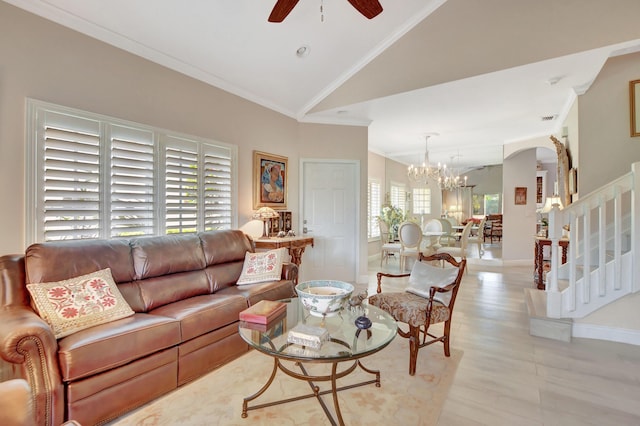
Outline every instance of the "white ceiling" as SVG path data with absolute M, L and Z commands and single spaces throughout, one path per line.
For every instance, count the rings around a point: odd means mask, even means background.
M 609 56 L 640 50 L 640 29 L 630 38 L 627 32 L 609 24 L 604 42 L 587 35 L 576 35 L 571 47 L 566 46 L 567 33 L 553 40 L 555 28 L 545 28 L 545 22 L 529 27 L 529 20 L 548 19 L 523 8 L 545 9 L 541 3 L 554 6 L 550 19 L 564 19 L 561 8 L 551 0 L 515 4 L 510 0 L 381 0 L 384 12 L 372 20 L 365 19 L 345 0 L 307 0 L 299 2 L 282 24 L 266 22 L 276 0 L 46 0 L 26 1 L 4 0 L 9 3 L 304 122 L 369 125 L 369 149 L 406 164 L 422 162 L 426 133 L 438 132 L 429 142 L 431 162 L 454 162 L 454 166 L 469 168 L 501 163 L 503 144 L 557 133 L 577 94 L 586 92 Z M 564 0 L 572 5 L 571 22 L 581 23 L 582 14 L 589 32 L 599 31 L 593 24 L 593 15 L 600 19 L 597 0 Z M 300 58 L 295 53 L 300 46 L 308 46 L 309 54 Z M 532 37 L 524 43 L 519 32 L 531 31 Z M 618 7 L 616 20 L 631 12 Z M 466 30 L 481 29 L 462 40 Z M 544 149 L 551 160 L 555 159 L 555 152 Z M 543 121 L 542 116 L 553 116 L 554 120 Z M 549 48 L 537 44 L 551 42 Z M 636 0 L 613 0 L 629 3 Z

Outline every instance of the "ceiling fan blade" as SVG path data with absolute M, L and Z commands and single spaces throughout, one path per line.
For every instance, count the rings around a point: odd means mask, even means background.
M 283 21 L 297 4 L 299 0 L 278 0 L 273 8 L 271 13 L 268 19 L 269 22 L 279 23 Z
M 382 7 L 378 0 L 348 0 L 351 5 L 367 18 L 371 19 L 375 17 L 383 11 Z

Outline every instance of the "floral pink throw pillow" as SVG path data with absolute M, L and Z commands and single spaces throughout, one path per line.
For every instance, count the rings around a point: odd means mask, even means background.
M 108 268 L 93 273 L 57 282 L 28 284 L 27 288 L 38 313 L 52 328 L 56 338 L 60 338 L 90 327 L 133 315 L 134 313 L 119 291 L 113 279 L 110 269 Z

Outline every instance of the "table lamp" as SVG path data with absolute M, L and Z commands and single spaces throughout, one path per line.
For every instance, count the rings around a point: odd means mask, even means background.
M 263 234 L 261 238 L 269 238 L 267 231 L 266 221 L 272 218 L 279 217 L 279 215 L 276 211 L 269 207 L 262 207 L 255 211 L 252 217 L 253 219 L 262 220 L 263 222 Z

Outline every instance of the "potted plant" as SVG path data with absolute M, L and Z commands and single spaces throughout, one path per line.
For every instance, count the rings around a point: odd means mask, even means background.
M 398 228 L 401 223 L 406 220 L 406 216 L 404 212 L 399 208 L 392 205 L 388 204 L 382 206 L 380 218 L 386 223 L 390 231 L 392 240 L 396 240 L 398 236 Z

